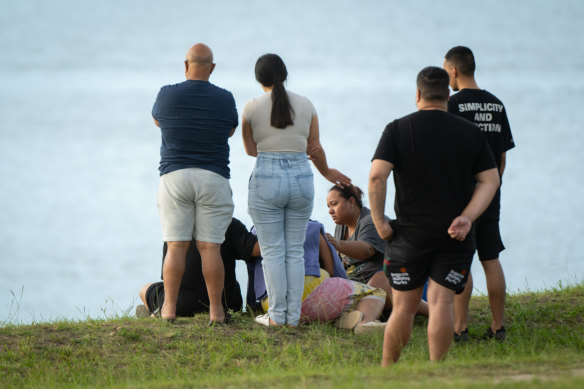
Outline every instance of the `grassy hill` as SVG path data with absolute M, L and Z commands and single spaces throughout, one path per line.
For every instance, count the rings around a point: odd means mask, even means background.
M 226 327 L 207 328 L 207 315 L 180 319 L 173 325 L 154 319 L 121 318 L 75 322 L 65 321 L 28 325 L 3 324 L 0 328 L 0 387 L 39 387 L 180 388 L 195 387 L 230 388 L 247 387 L 270 388 L 372 388 L 381 387 L 404 388 L 479 388 L 484 387 L 567 388 L 584 387 L 584 284 L 539 292 L 510 295 L 507 301 L 507 341 L 503 343 L 478 340 L 490 321 L 486 296 L 472 297 L 469 325 L 471 340 L 467 345 L 453 345 L 445 361 L 441 363 L 428 363 L 425 318 L 417 318 L 411 342 L 405 349 L 399 363 L 387 369 L 380 368 L 383 332 L 358 335 L 336 329 L 330 325 L 310 325 L 296 329 L 276 329 L 259 326 L 245 313 L 234 314 L 234 323 Z

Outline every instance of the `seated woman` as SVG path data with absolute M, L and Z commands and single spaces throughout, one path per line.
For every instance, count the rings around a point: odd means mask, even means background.
M 338 252 L 345 267 L 348 279 L 369 285 L 383 290 L 386 294 L 384 310 L 388 312 L 392 308 L 391 297 L 391 288 L 388 280 L 383 270 L 383 262 L 386 243 L 378 234 L 372 221 L 369 208 L 363 206 L 362 199 L 363 193 L 361 189 L 355 185 L 343 187 L 335 185 L 329 191 L 327 198 L 327 205 L 329 209 L 329 213 L 336 225 L 334 237 L 327 233 L 326 238 Z M 418 313 L 427 316 L 427 304 L 422 300 Z
M 377 321 L 383 309 L 385 298 L 385 291 L 346 279 L 346 275 L 340 258 L 332 246 L 324 237 L 324 228 L 321 223 L 311 220 L 308 225 L 304 247 L 305 271 L 305 282 L 304 293 L 302 297 L 301 316 L 304 321 L 311 322 L 317 321 L 326 322 L 336 319 L 336 326 L 340 328 L 349 329 L 355 328 L 356 333 L 364 332 L 375 327 L 384 327 L 385 323 L 381 323 Z M 268 302 L 260 259 L 253 265 L 248 265 L 249 284 L 248 289 L 248 304 L 252 310 L 262 310 L 266 313 L 268 306 Z

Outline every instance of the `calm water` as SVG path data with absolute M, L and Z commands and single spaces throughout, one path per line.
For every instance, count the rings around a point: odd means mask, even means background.
M 149 113 L 161 85 L 182 81 L 184 54 L 190 45 L 201 40 L 213 48 L 217 65 L 211 81 L 233 91 L 240 112 L 247 99 L 263 93 L 252 77 L 255 58 L 266 52 L 278 52 L 288 64 L 290 90 L 309 96 L 319 112 L 321 136 L 330 163 L 352 177 L 365 190 L 371 156 L 386 122 L 414 111 L 415 75 L 426 65 L 441 65 L 444 53 L 453 45 L 466 44 L 476 52 L 478 85 L 495 93 L 506 104 L 517 148 L 509 152 L 503 192 L 502 231 L 507 250 L 501 254 L 510 292 L 547 288 L 584 280 L 584 204 L 584 135 L 582 131 L 581 104 L 584 100 L 584 42 L 580 24 L 584 16 L 583 1 L 490 1 L 475 5 L 466 1 L 370 2 L 326 1 L 276 2 L 272 1 L 220 2 L 198 5 L 192 1 L 141 1 L 114 2 L 5 0 L 0 13 L 0 153 L 0 322 L 26 322 L 117 315 L 136 306 L 139 287 L 159 277 L 161 247 L 159 221 L 155 203 L 160 135 Z M 244 153 L 239 129 L 231 141 L 231 164 L 236 216 L 251 227 L 247 209 L 247 181 L 255 160 Z M 322 221 L 330 231 L 333 227 L 324 204 L 328 182 L 317 176 L 314 218 Z M 480 265 L 475 264 L 475 285 L 480 293 L 486 290 Z M 242 286 L 247 280 L 243 268 L 237 268 Z

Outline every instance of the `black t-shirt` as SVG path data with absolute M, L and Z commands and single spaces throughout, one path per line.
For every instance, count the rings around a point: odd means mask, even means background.
M 220 251 L 225 271 L 225 275 L 224 292 L 227 299 L 231 296 L 238 297 L 241 301 L 241 291 L 240 286 L 236 279 L 236 275 L 235 270 L 236 266 L 235 261 L 238 259 L 248 261 L 252 258 L 251 254 L 254 246 L 257 241 L 257 237 L 249 232 L 243 223 L 234 217 L 226 232 L 225 240 L 221 245 Z M 181 283 L 180 289 L 188 289 L 197 293 L 204 300 L 208 301 L 208 296 L 205 282 L 202 271 L 201 257 L 196 247 L 195 241 L 192 241 L 186 256 L 186 260 L 185 271 Z M 164 242 L 163 251 L 163 264 L 167 249 L 167 244 Z
M 441 110 L 422 110 L 396 120 L 386 126 L 373 158 L 387 161 L 393 164 L 394 180 L 396 189 L 395 202 L 396 221 L 391 223 L 395 230 L 395 237 L 399 236 L 410 244 L 425 247 L 451 247 L 457 242 L 449 237 L 447 231 L 454 218 L 459 216 L 470 200 L 474 189 L 476 173 L 497 167 L 485 139 L 478 128 L 466 120 Z M 474 239 L 466 239 L 463 243 L 464 247 L 474 248 Z
M 497 163 L 497 168 L 500 169 L 501 165 L 501 154 L 515 147 L 504 105 L 497 97 L 485 90 L 475 89 L 463 89 L 450 97 L 448 104 L 448 111 L 456 115 L 464 118 L 472 122 L 479 127 L 486 138 Z
M 504 105 L 497 97 L 485 90 L 475 89 L 463 89 L 450 97 L 448 104 L 448 111 L 456 115 L 464 118 L 472 122 L 480 128 L 488 143 L 494 156 L 499 172 L 501 165 L 501 154 L 515 147 Z M 493 219 L 499 219 L 500 209 L 500 189 L 498 189 L 490 205 L 481 216 L 477 222 Z

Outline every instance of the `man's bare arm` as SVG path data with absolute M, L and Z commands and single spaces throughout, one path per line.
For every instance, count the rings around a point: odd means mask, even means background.
M 391 162 L 378 159 L 374 159 L 370 171 L 368 189 L 370 208 L 371 206 L 371 216 L 377 231 L 381 238 L 385 240 L 390 240 L 393 235 L 393 230 L 384 216 L 386 195 L 387 191 L 387 180 L 394 166 Z
M 464 241 L 470 231 L 472 224 L 487 208 L 491 202 L 500 184 L 499 173 L 496 168 L 493 168 L 479 173 L 474 176 L 477 182 L 471 199 L 463 211 L 461 215 L 454 219 L 448 230 L 449 235 L 455 240 Z

